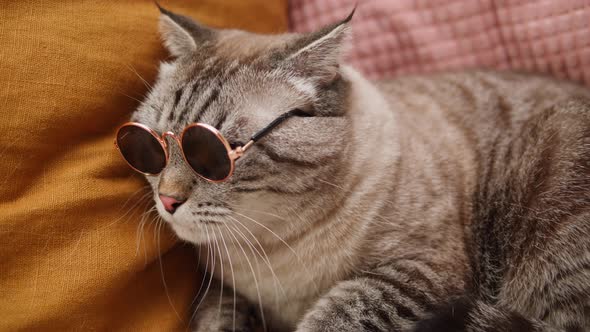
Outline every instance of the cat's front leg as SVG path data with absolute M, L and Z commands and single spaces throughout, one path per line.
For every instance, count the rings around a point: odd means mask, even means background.
M 250 303 L 232 289 L 228 287 L 223 287 L 223 291 L 219 282 L 213 280 L 207 291 L 202 293 L 198 298 L 195 304 L 196 310 L 193 315 L 192 326 L 192 331 L 197 332 L 223 332 L 227 331 L 244 332 L 254 332 L 259 325 L 255 311 Z
M 380 267 L 350 280 L 340 282 L 318 301 L 314 307 L 306 314 L 298 326 L 297 332 L 315 332 L 402 331 L 409 331 L 413 329 L 417 321 L 437 305 L 445 301 L 450 289 L 462 287 L 456 278 L 449 278 L 447 273 L 438 273 L 426 263 L 412 260 L 401 260 L 386 266 Z M 457 283 L 454 285 L 444 284 L 449 281 Z

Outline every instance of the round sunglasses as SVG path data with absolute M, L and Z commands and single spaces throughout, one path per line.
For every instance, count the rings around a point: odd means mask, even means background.
M 171 137 L 176 141 L 180 148 L 185 161 L 196 174 L 210 182 L 221 182 L 230 178 L 234 170 L 236 160 L 240 158 L 248 148 L 285 120 L 293 116 L 311 116 L 299 109 L 294 109 L 281 115 L 264 128 L 253 135 L 245 145 L 235 147 L 231 147 L 226 138 L 215 127 L 202 123 L 191 124 L 184 129 L 180 137 L 170 131 L 164 133 L 160 135 L 154 130 L 143 124 L 134 122 L 125 123 L 118 128 L 114 144 L 130 167 L 136 171 L 146 175 L 157 175 L 162 172 L 169 162 L 169 155 L 166 137 Z

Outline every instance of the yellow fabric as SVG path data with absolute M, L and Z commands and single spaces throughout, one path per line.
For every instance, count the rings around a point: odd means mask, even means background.
M 147 90 L 138 74 L 150 82 L 154 80 L 158 61 L 168 56 L 160 44 L 157 28 L 158 11 L 153 2 L 147 1 L 2 1 L 0 8 L 0 243 L 0 331 L 27 330 L 99 330 L 158 331 L 185 330 L 190 314 L 189 306 L 199 284 L 193 251 L 189 245 L 177 245 L 171 232 L 162 226 L 160 250 L 155 239 L 154 215 L 148 215 L 143 238 L 138 249 L 136 236 L 142 213 L 151 202 L 141 189 L 146 183 L 141 177 L 131 172 L 114 149 L 112 141 L 116 127 L 127 119 Z M 287 0 L 200 0 L 196 1 L 161 1 L 169 9 L 190 15 L 211 26 L 240 28 L 261 32 L 282 32 L 287 26 Z M 166 277 L 167 293 L 163 287 L 162 273 Z M 161 251 L 162 255 L 162 272 L 158 258 Z

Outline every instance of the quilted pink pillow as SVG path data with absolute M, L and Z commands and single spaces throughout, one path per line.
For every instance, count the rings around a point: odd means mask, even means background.
M 565 1 L 543 0 L 360 0 L 353 21 L 354 43 L 349 62 L 372 78 L 390 77 L 403 74 L 476 67 L 508 68 L 550 73 L 559 77 L 565 77 L 590 85 L 590 2 L 586 0 L 569 0 Z M 355 5 L 356 0 L 291 0 L 290 8 L 291 29 L 303 33 L 342 19 L 347 16 Z

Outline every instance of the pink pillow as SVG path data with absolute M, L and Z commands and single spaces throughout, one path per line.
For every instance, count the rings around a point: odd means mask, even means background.
M 357 11 L 353 19 L 353 37 L 354 43 L 349 62 L 371 78 L 391 77 L 402 74 L 428 72 L 462 68 L 483 67 L 504 69 L 508 68 L 550 73 L 556 76 L 590 84 L 590 2 L 583 0 L 556 1 L 552 0 L 397 0 L 359 0 Z M 298 32 L 309 31 L 344 18 L 349 14 L 357 0 L 291 0 L 290 9 L 291 29 Z

